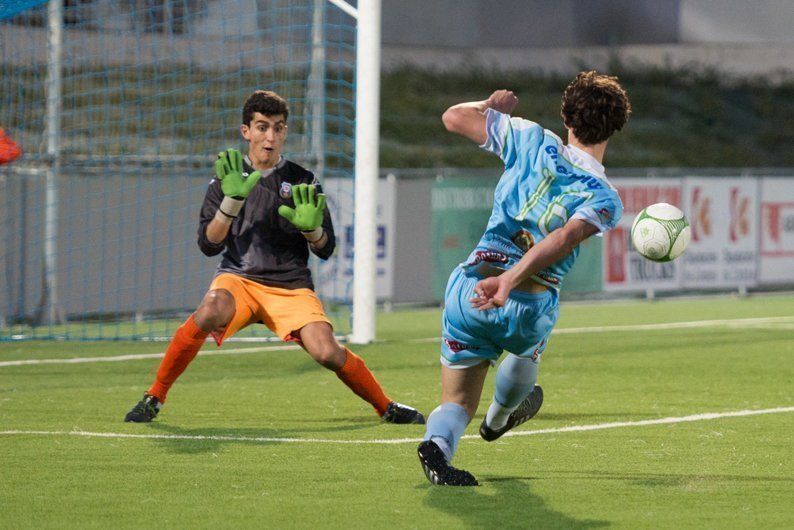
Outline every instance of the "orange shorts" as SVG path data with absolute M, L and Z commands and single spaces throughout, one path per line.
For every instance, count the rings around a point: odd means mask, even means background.
M 215 277 L 210 286 L 210 290 L 223 289 L 231 293 L 234 298 L 236 307 L 234 316 L 221 333 L 211 333 L 218 345 L 241 329 L 253 323 L 261 322 L 277 335 L 285 341 L 296 340 L 292 333 L 313 322 L 326 322 L 330 324 L 319 299 L 313 290 L 307 288 L 289 289 L 270 287 L 234 274 L 225 273 Z

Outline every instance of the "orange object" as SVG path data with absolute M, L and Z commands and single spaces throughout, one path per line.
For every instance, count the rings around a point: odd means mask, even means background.
M 1 127 L 0 130 L 0 165 L 8 163 L 20 157 L 22 153 L 21 147 L 12 140 Z
M 383 391 L 381 386 L 370 371 L 366 366 L 363 360 L 347 348 L 345 348 L 347 356 L 345 363 L 336 373 L 338 378 L 342 381 L 357 395 L 372 405 L 380 416 L 384 415 L 391 400 L 387 397 Z
M 312 289 L 286 289 L 266 286 L 234 274 L 225 273 L 216 277 L 210 285 L 210 289 L 224 289 L 230 292 L 235 300 L 236 312 L 231 321 L 221 333 L 211 333 L 219 347 L 224 340 L 249 324 L 260 322 L 264 324 L 279 337 L 286 341 L 294 340 L 291 333 L 313 322 L 326 322 L 331 324 L 324 312 L 321 302 Z
M 244 327 L 253 323 L 262 322 L 282 339 L 300 341 L 291 334 L 312 322 L 329 322 L 315 293 L 309 289 L 284 289 L 266 286 L 234 274 L 221 274 L 214 279 L 209 290 L 224 289 L 231 293 L 235 301 L 235 313 L 231 321 L 220 333 L 212 332 L 213 337 L 218 345 Z M 147 392 L 163 403 L 171 386 L 196 356 L 210 333 L 201 330 L 191 315 L 175 334 L 158 369 L 155 381 Z M 372 405 L 380 417 L 385 413 L 391 401 L 362 359 L 345 347 L 346 357 L 344 365 L 335 372 L 338 378 L 357 395 Z
M 160 364 L 155 381 L 147 393 L 158 398 L 161 403 L 165 403 L 166 395 L 173 383 L 184 371 L 189 364 L 193 360 L 204 343 L 208 333 L 201 330 L 196 324 L 192 314 L 176 332 Z

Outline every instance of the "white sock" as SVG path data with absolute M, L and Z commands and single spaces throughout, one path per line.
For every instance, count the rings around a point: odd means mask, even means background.
M 494 399 L 491 404 L 487 412 L 486 419 L 486 423 L 489 428 L 496 430 L 503 428 L 506 424 L 510 414 L 519 407 L 508 408 L 504 407 Z

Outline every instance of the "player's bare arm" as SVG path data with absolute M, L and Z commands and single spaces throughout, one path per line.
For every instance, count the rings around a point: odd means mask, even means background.
M 206 228 L 207 239 L 214 244 L 219 244 L 225 240 L 232 224 L 233 218 L 219 219 L 217 216 L 212 219 Z
M 517 264 L 499 276 L 486 278 L 478 282 L 474 289 L 475 297 L 470 299 L 472 306 L 481 310 L 485 310 L 504 305 L 511 290 L 529 278 L 568 255 L 583 241 L 599 230 L 593 225 L 580 219 L 569 220 L 563 227 L 553 231 L 525 254 Z
M 207 238 L 212 242 L 217 244 L 225 239 L 232 223 L 239 213 L 246 199 L 261 177 L 261 173 L 257 171 L 250 174 L 244 174 L 243 167 L 243 158 L 241 152 L 235 149 L 228 149 L 218 154 L 215 164 L 216 179 L 221 183 L 221 187 L 224 197 L 215 216 L 207 226 Z
M 442 116 L 442 120 L 447 130 L 468 138 L 480 145 L 484 144 L 487 138 L 485 111 L 490 108 L 509 115 L 516 107 L 518 99 L 512 91 L 501 89 L 496 91 L 486 100 L 462 103 L 455 105 L 446 110 Z

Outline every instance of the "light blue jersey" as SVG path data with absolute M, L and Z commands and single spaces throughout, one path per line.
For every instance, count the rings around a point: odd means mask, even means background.
M 592 156 L 575 147 L 564 145 L 559 137 L 535 123 L 488 109 L 486 113 L 487 140 L 482 147 L 500 156 L 506 166 L 495 190 L 493 209 L 485 233 L 467 260 L 451 274 L 446 290 L 443 324 L 442 363 L 454 368 L 463 368 L 488 360 L 494 362 L 504 349 L 538 364 L 558 315 L 558 291 L 565 275 L 573 265 L 579 251 L 578 247 L 570 254 L 531 278 L 552 289 L 544 293 L 532 294 L 512 290 L 505 306 L 485 311 L 472 308 L 469 299 L 474 296 L 473 289 L 479 279 L 478 270 L 482 263 L 505 269 L 513 267 L 526 252 L 550 233 L 572 219 L 581 219 L 595 226 L 601 234 L 614 227 L 622 215 L 622 204 L 616 190 L 606 179 L 603 166 Z
M 622 215 L 622 204 L 616 190 L 606 179 L 603 166 L 589 154 L 572 146 L 565 146 L 558 136 L 533 122 L 488 109 L 486 113 L 487 141 L 482 147 L 500 156 L 505 163 L 505 170 L 495 190 L 493 209 L 485 233 L 464 265 L 476 265 L 484 261 L 498 267 L 511 268 L 532 247 L 554 230 L 561 227 L 570 219 L 582 219 L 594 225 L 602 233 L 614 227 Z M 533 280 L 559 290 L 564 276 L 574 263 L 579 251 L 578 246 L 571 254 L 534 276 Z

